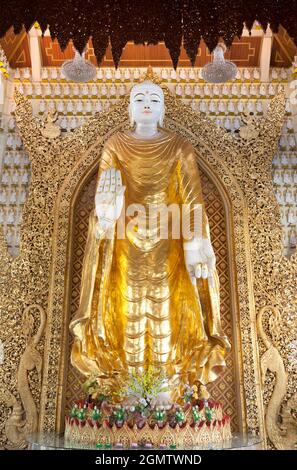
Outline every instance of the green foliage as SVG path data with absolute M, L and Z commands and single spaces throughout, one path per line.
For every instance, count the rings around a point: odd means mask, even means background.
M 199 410 L 197 406 L 196 406 L 192 408 L 192 415 L 194 423 L 198 423 L 199 422 L 201 417 L 200 418 Z
M 211 422 L 213 415 L 212 411 L 208 406 L 206 407 L 205 408 L 205 416 L 208 422 Z
M 96 407 L 94 407 L 94 409 L 92 411 L 91 418 L 95 421 L 97 421 L 101 419 L 102 417 L 102 411 L 100 410 Z

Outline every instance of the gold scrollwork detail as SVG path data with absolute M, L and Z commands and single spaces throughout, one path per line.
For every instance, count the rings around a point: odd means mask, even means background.
M 21 449 L 27 446 L 26 436 L 31 433 L 37 431 L 38 427 L 38 413 L 36 405 L 33 398 L 29 383 L 28 373 L 36 369 L 38 375 L 38 379 L 41 386 L 42 356 L 36 348 L 44 332 L 46 321 L 45 311 L 38 305 L 30 305 L 23 311 L 23 317 L 22 328 L 26 343 L 26 347 L 20 359 L 17 376 L 17 390 L 21 399 L 19 401 L 11 392 L 7 392 L 3 397 L 8 407 L 12 408 L 11 414 L 5 424 L 5 433 L 8 441 L 5 447 L 9 449 Z M 40 323 L 36 332 L 34 335 L 34 329 L 35 319 L 32 312 L 38 312 Z
M 261 358 L 260 364 L 261 364 L 262 381 L 263 387 L 265 383 L 265 377 L 268 370 L 275 374 L 275 383 L 272 394 L 267 407 L 265 419 L 267 435 L 276 448 L 281 450 L 297 448 L 297 422 L 292 413 L 297 401 L 297 392 L 286 404 L 282 406 L 282 402 L 286 394 L 287 388 L 287 373 L 281 356 L 278 350 L 274 345 L 274 338 L 280 336 L 280 322 L 281 318 L 279 310 L 272 306 L 265 306 L 260 309 L 257 319 L 257 324 L 258 332 L 266 348 Z M 272 339 L 268 337 L 264 329 L 263 320 L 263 316 L 266 312 L 271 313 L 268 322 L 268 330 Z

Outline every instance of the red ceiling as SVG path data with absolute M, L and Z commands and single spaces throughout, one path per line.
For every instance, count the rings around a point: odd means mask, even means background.
M 163 43 L 153 46 L 134 45 L 132 42 L 127 44 L 124 49 L 120 63 L 120 66 L 129 67 L 138 67 L 150 65 L 157 67 L 171 67 L 171 60 L 168 51 Z M 239 66 L 254 67 L 259 66 L 259 58 L 261 47 L 261 37 L 253 36 L 248 37 L 243 37 L 239 40 L 234 40 L 230 50 L 226 52 L 226 58 L 232 60 Z M 28 37 L 25 30 L 16 36 L 11 28 L 0 42 L 12 67 L 31 67 Z M 297 48 L 292 40 L 283 28 L 280 28 L 278 33 L 274 34 L 271 58 L 271 65 L 277 67 L 289 67 L 297 52 Z M 49 36 L 39 38 L 41 44 L 42 62 L 44 66 L 60 66 L 65 60 L 73 57 L 73 48 L 71 42 L 62 53 L 59 44 L 56 40 L 52 40 Z M 195 65 L 200 67 L 210 61 L 210 54 L 205 44 L 202 39 L 199 49 Z M 113 62 L 110 47 L 108 47 L 101 66 L 113 67 Z M 86 54 L 87 58 L 97 65 L 97 63 L 91 41 L 89 41 Z M 184 67 L 190 66 L 190 62 L 186 54 L 184 49 L 182 49 L 178 65 Z

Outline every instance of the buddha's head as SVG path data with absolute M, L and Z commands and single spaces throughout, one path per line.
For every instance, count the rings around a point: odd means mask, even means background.
M 165 111 L 164 102 L 164 96 L 162 88 L 156 84 L 150 81 L 145 81 L 134 86 L 131 91 L 130 96 L 129 113 L 131 125 L 138 124 L 159 124 L 162 128 Z

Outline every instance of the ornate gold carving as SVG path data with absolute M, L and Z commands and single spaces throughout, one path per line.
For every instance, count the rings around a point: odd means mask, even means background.
M 17 390 L 20 396 L 20 403 L 12 393 L 8 392 L 4 398 L 8 407 L 12 407 L 12 412 L 5 424 L 5 431 L 8 442 L 5 447 L 11 449 L 20 448 L 25 448 L 27 445 L 26 436 L 31 433 L 37 431 L 38 427 L 38 411 L 31 392 L 28 377 L 28 372 L 32 371 L 36 368 L 38 376 L 40 389 L 41 387 L 42 356 L 36 348 L 44 331 L 46 319 L 44 311 L 39 305 L 31 305 L 24 310 L 23 317 L 22 331 L 26 341 L 26 347 L 24 352 L 21 357 L 17 377 Z M 40 318 L 40 324 L 35 335 L 34 333 L 34 317 L 30 311 L 38 310 Z
M 124 447 L 130 447 L 132 443 L 143 442 L 150 442 L 154 447 L 158 447 L 162 444 L 168 446 L 173 444 L 180 448 L 187 446 L 192 446 L 227 443 L 231 439 L 230 420 L 226 421 L 206 424 L 204 421 L 202 428 L 197 424 L 193 427 L 187 422 L 181 427 L 177 426 L 173 429 L 167 424 L 162 428 L 158 428 L 156 424 L 153 430 L 147 423 L 143 428 L 139 429 L 136 425 L 131 429 L 126 423 L 120 429 L 115 426 L 109 428 L 105 423 L 99 428 L 88 422 L 83 424 L 67 421 L 65 427 L 65 438 L 69 444 L 74 443 L 85 444 L 91 446 L 95 446 L 98 442 L 102 444 L 109 443 L 115 445 L 118 443 L 122 443 Z
M 154 72 L 152 67 L 150 66 L 149 66 L 146 71 L 146 72 L 141 75 L 139 81 L 141 82 L 147 80 L 151 81 L 157 84 L 161 85 L 162 81 L 162 79 L 155 73 Z
M 40 130 L 42 136 L 50 139 L 54 139 L 59 137 L 61 133 L 61 131 L 59 125 L 53 124 L 57 121 L 58 115 L 57 111 L 53 107 L 48 110 L 48 111 L 45 117 L 42 122 L 42 126 Z
M 5 362 L 1 368 L 0 386 L 17 396 L 16 376 L 18 359 L 26 347 L 21 328 L 22 311 L 29 305 L 39 304 L 47 314 L 47 325 L 45 339 L 41 338 L 38 348 L 44 351 L 43 385 L 42 392 L 38 380 L 29 374 L 31 394 L 35 403 L 40 402 L 39 428 L 46 431 L 59 428 L 59 414 L 63 406 L 64 377 L 67 361 L 61 359 L 61 344 L 67 340 L 68 304 L 68 282 L 71 267 L 68 263 L 68 242 L 72 227 L 72 212 L 77 190 L 95 169 L 99 161 L 103 142 L 115 131 L 128 126 L 127 97 L 111 110 L 91 117 L 86 125 L 66 135 L 51 140 L 41 134 L 41 122 L 33 117 L 30 103 L 21 95 L 17 93 L 15 114 L 20 133 L 31 160 L 31 178 L 29 196 L 24 207 L 20 255 L 14 259 L 9 257 L 2 234 L 0 234 L 0 297 L 1 337 L 5 347 Z M 241 399 L 246 405 L 246 425 L 251 431 L 264 433 L 263 399 L 267 402 L 272 388 L 267 378 L 264 390 L 261 390 L 258 346 L 262 354 L 263 346 L 261 339 L 258 345 L 255 325 L 256 313 L 260 308 L 271 304 L 281 312 L 282 322 L 278 348 L 288 374 L 287 391 L 284 400 L 288 407 L 296 392 L 296 373 L 289 365 L 289 344 L 296 336 L 296 297 L 297 255 L 293 255 L 289 260 L 282 256 L 281 229 L 278 206 L 273 191 L 271 176 L 271 162 L 276 150 L 284 115 L 284 97 L 281 93 L 273 99 L 266 115 L 257 121 L 258 138 L 250 141 L 232 136 L 205 117 L 178 101 L 167 92 L 165 97 L 167 118 L 164 127 L 180 132 L 196 147 L 200 165 L 220 186 L 229 214 L 229 237 L 232 233 L 232 266 L 237 275 L 232 291 L 237 312 L 235 317 L 238 333 L 237 341 L 242 347 L 242 356 L 238 353 L 241 369 L 239 376 Z M 9 409 L 1 404 L 0 409 L 0 424 L 3 431 L 9 417 Z M 4 445 L 5 439 L 3 432 L 0 445 Z M 250 391 L 245 398 L 243 389 Z M 283 407 L 284 417 L 287 410 Z
M 240 137 L 245 140 L 250 141 L 257 139 L 259 135 L 259 131 L 257 128 L 257 124 L 258 124 L 256 119 L 254 116 L 250 116 L 246 114 L 243 114 L 242 119 L 245 125 L 245 126 L 241 127 L 239 131 Z
M 267 306 L 260 309 L 257 320 L 257 325 L 259 334 L 264 344 L 267 349 L 262 356 L 261 359 L 262 384 L 265 385 L 265 376 L 268 369 L 275 374 L 275 383 L 272 395 L 267 406 L 265 419 L 266 423 L 266 428 L 268 436 L 277 449 L 292 449 L 297 447 L 297 421 L 293 416 L 291 412 L 297 401 L 297 393 L 281 408 L 281 404 L 287 390 L 287 375 L 283 361 L 278 350 L 273 344 L 273 339 L 268 338 L 264 330 L 263 321 L 263 317 L 264 313 L 271 312 L 268 323 L 268 329 L 272 338 L 279 337 L 280 331 L 280 311 L 276 308 L 271 306 Z M 282 419 L 280 424 L 280 417 Z

